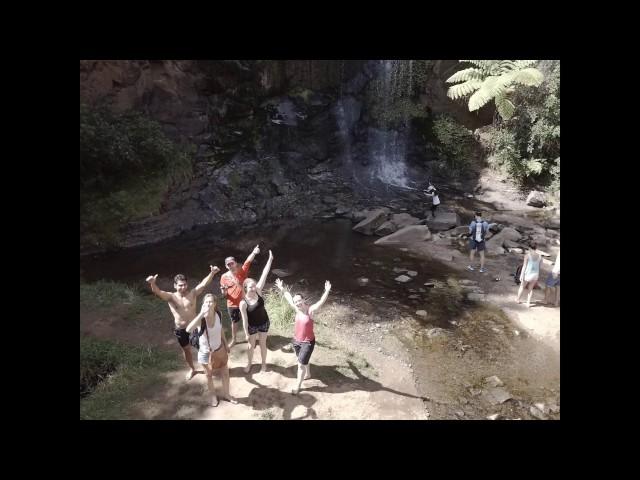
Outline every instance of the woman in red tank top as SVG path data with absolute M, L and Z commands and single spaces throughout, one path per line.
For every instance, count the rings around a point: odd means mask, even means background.
M 309 360 L 315 346 L 315 337 L 313 329 L 313 315 L 325 302 L 331 289 L 331 285 L 329 281 L 325 281 L 325 290 L 320 300 L 316 303 L 310 306 L 306 302 L 304 298 L 301 294 L 297 294 L 292 297 L 289 291 L 284 289 L 284 285 L 281 279 L 277 279 L 275 283 L 278 289 L 284 293 L 284 297 L 296 312 L 293 344 L 298 361 L 297 384 L 291 391 L 295 396 L 300 390 L 303 379 L 310 379 L 310 369 Z

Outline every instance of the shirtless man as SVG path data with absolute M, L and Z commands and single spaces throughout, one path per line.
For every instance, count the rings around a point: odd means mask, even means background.
M 183 352 L 184 359 L 190 368 L 190 372 L 186 376 L 186 380 L 190 380 L 196 373 L 193 362 L 189 337 L 186 328 L 196 315 L 196 305 L 197 297 L 211 282 L 214 276 L 220 269 L 216 266 L 210 266 L 210 274 L 205 278 L 192 290 L 188 290 L 187 281 L 186 277 L 182 274 L 176 275 L 174 279 L 174 287 L 176 291 L 171 293 L 160 290 L 156 284 L 157 275 L 147 277 L 146 281 L 150 284 L 152 292 L 163 300 L 167 301 L 175 322 L 174 333 Z

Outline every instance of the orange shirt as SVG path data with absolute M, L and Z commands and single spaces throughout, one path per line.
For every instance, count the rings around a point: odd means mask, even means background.
M 229 271 L 225 272 L 220 279 L 220 285 L 228 287 L 226 292 L 227 304 L 228 307 L 238 307 L 243 297 L 243 289 L 242 285 L 245 279 L 247 278 L 251 262 L 247 260 L 237 272 L 235 276 Z

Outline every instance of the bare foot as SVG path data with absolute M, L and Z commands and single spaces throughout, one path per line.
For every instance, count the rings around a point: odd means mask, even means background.
M 226 397 L 224 397 L 224 399 L 233 404 L 238 404 L 238 402 L 234 397 L 230 396 Z
M 213 407 L 217 407 L 219 403 L 218 397 L 214 395 L 213 397 L 210 405 Z
M 185 378 L 186 381 L 188 381 L 195 376 L 197 372 L 195 370 L 191 369 L 190 372 L 188 372 Z
M 251 369 L 251 365 L 249 365 L 245 367 L 244 370 L 245 373 L 249 373 Z

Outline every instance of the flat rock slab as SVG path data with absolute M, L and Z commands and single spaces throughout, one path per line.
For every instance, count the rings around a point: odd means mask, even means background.
M 491 388 L 485 391 L 483 395 L 484 399 L 493 405 L 501 404 L 513 398 L 511 394 L 503 388 L 498 387 L 496 388 Z

